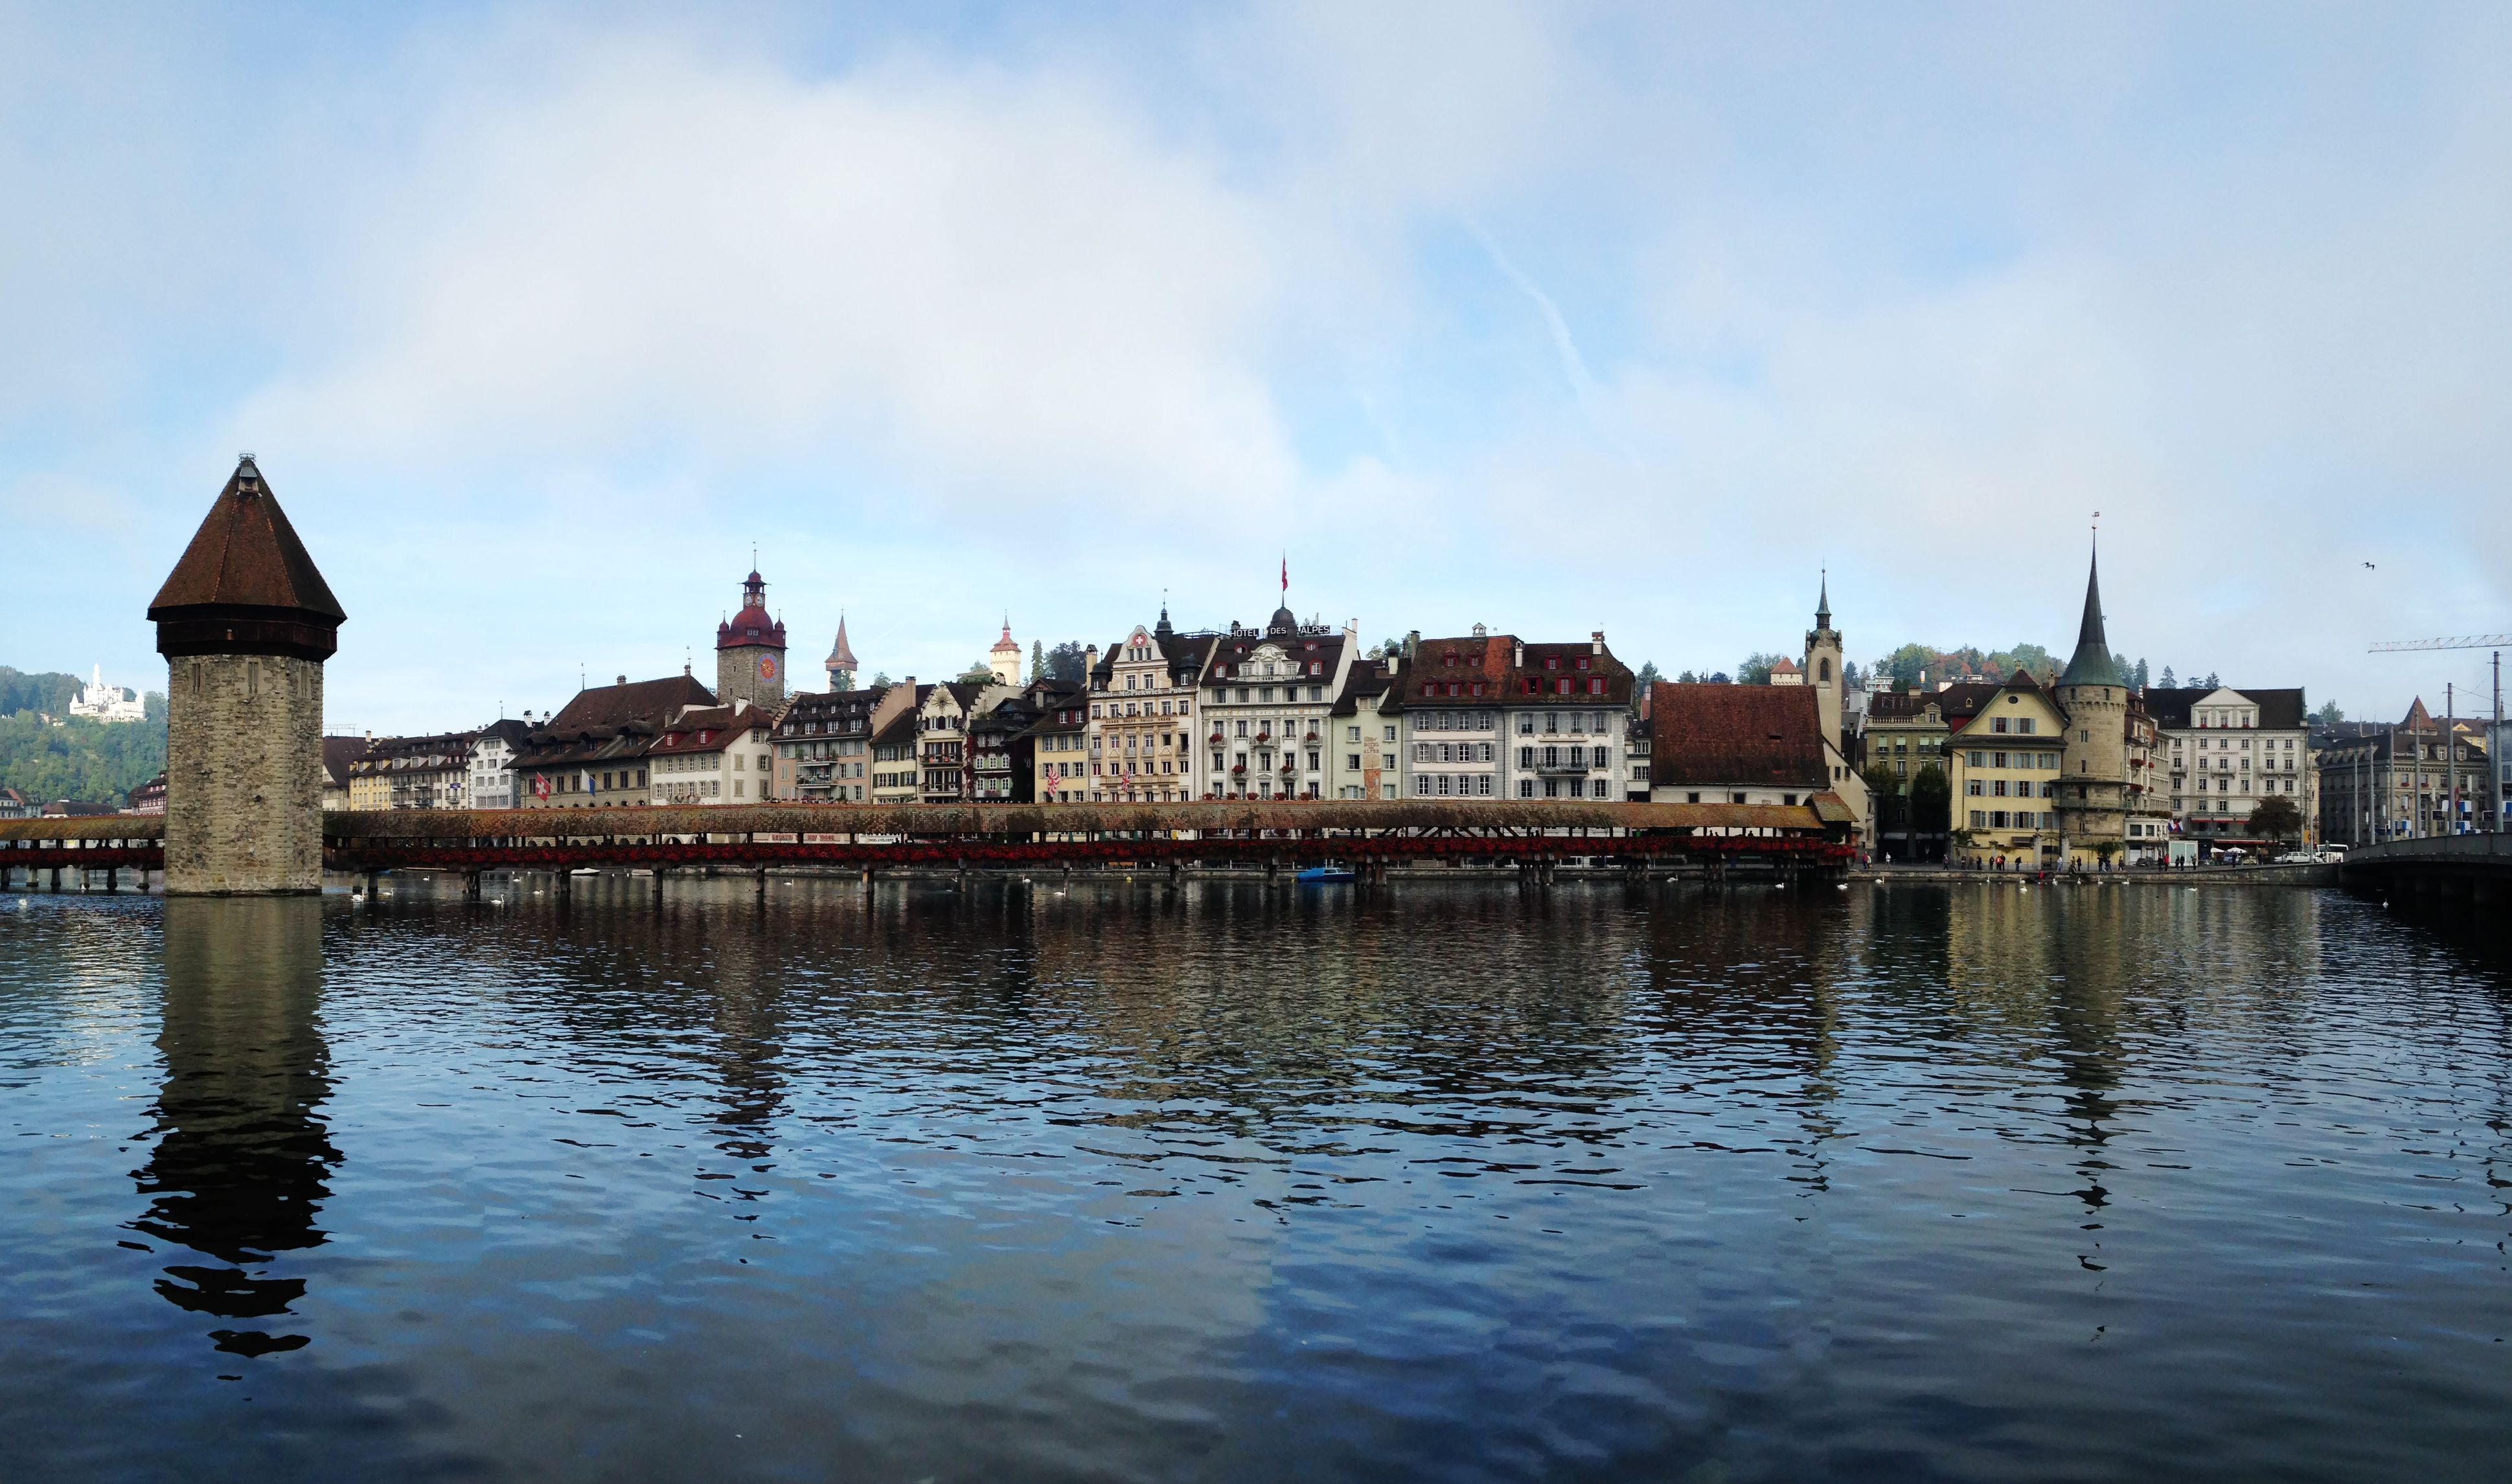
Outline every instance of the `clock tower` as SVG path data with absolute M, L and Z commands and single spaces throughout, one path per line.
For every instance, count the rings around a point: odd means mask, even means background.
M 719 626 L 718 644 L 717 695 L 719 703 L 728 705 L 739 698 L 760 709 L 772 711 L 781 704 L 785 694 L 786 633 L 782 622 L 770 617 L 765 603 L 765 582 L 755 568 L 745 580 L 741 609 Z

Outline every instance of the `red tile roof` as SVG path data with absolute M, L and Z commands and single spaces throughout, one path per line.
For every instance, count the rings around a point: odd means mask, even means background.
M 1651 702 L 1652 748 L 1650 777 L 1651 786 L 1690 784 L 1788 785 L 1817 789 L 1829 786 L 1828 767 L 1824 755 L 1817 691 L 1813 687 L 1661 683 L 1654 687 Z

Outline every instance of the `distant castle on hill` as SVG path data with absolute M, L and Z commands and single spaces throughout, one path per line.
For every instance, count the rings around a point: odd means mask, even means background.
M 69 705 L 69 716 L 86 717 L 109 723 L 142 722 L 145 718 L 145 706 L 138 692 L 128 687 L 106 685 L 102 681 L 100 665 L 95 668 L 93 680 Z

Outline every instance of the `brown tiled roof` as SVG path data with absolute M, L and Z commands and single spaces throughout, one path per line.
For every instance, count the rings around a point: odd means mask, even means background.
M 687 675 L 580 690 L 547 726 L 548 731 L 563 734 L 599 726 L 614 727 L 640 721 L 659 730 L 683 706 L 716 706 L 718 698 L 704 685 Z
M 242 460 L 151 604 L 148 617 L 159 618 L 161 609 L 215 605 L 268 609 L 288 609 L 339 623 L 346 615 L 250 458 Z
M 1813 687 L 1659 683 L 1652 693 L 1651 786 L 1693 784 L 1756 784 L 1823 787 L 1828 783 L 1828 766 L 1824 757 L 1817 691 Z
M 720 752 L 736 740 L 746 739 L 752 729 L 769 724 L 769 714 L 762 709 L 735 704 L 703 708 L 686 713 L 667 726 L 662 733 L 646 751 L 647 756 L 674 755 Z
M 1404 663 L 1399 653 L 1377 660 L 1364 657 L 1355 661 L 1347 675 L 1345 685 L 1328 713 L 1333 717 L 1356 716 L 1361 699 L 1383 697 L 1392 689 L 1399 689 L 1403 683 Z
M 1635 680 L 1630 669 L 1593 642 L 1520 643 L 1515 636 L 1502 634 L 1416 641 L 1412 658 L 1396 690 L 1394 709 L 1477 703 L 1522 707 L 1535 705 L 1630 707 Z M 1590 693 L 1586 682 L 1603 680 L 1602 693 Z M 1485 690 L 1478 698 L 1472 688 L 1479 683 Z M 1558 688 L 1564 681 L 1571 686 L 1566 694 Z M 1458 687 L 1456 695 L 1446 693 L 1449 685 Z M 1557 661 L 1557 668 L 1547 669 L 1548 661 Z
M 350 764 L 368 754 L 371 743 L 365 736 L 325 736 L 322 740 L 322 755 L 327 777 L 332 785 L 345 788 Z
M 2293 729 L 2305 725 L 2306 692 L 2300 687 L 2253 689 L 2245 687 L 2148 687 L 2143 693 L 2145 707 L 2161 725 L 2185 728 L 2191 724 L 2192 707 L 2219 688 L 2231 688 L 2258 708 L 2258 726 L 2263 729 Z

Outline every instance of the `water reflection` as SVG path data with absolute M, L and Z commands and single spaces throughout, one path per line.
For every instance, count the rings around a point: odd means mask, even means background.
M 166 1071 L 155 1106 L 154 1153 L 134 1176 L 150 1205 L 130 1228 L 216 1261 L 169 1265 L 155 1287 L 168 1302 L 194 1313 L 254 1324 L 210 1330 L 218 1349 L 250 1356 L 301 1347 L 308 1338 L 263 1322 L 290 1315 L 306 1291 L 304 1278 L 273 1274 L 276 1255 L 319 1246 L 326 1238 L 317 1221 L 340 1154 L 331 1142 L 322 1109 L 333 1088 L 318 1013 L 323 986 L 321 902 L 313 897 L 258 900 L 169 900 L 164 906 L 165 984 L 160 1051 Z

